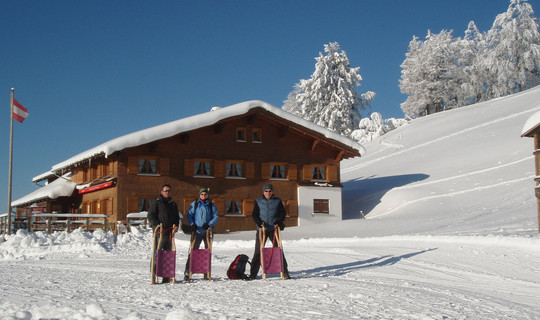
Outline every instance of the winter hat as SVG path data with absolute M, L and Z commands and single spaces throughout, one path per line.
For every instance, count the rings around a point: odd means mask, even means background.
M 199 195 L 204 192 L 210 193 L 208 192 L 210 191 L 206 188 L 201 188 L 199 191 Z
M 274 189 L 272 184 L 268 183 L 264 185 L 263 188 L 263 192 L 268 189 L 272 190 L 273 191 Z

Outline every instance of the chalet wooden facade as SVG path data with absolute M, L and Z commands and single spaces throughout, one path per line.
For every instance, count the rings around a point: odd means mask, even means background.
M 537 201 L 538 229 L 540 233 L 540 112 L 537 112 L 530 117 L 525 124 L 522 133 L 521 137 L 530 137 L 534 139 L 534 143 L 533 145 L 534 149 L 533 153 L 535 160 L 535 193 Z
M 52 181 L 58 179 L 66 180 L 56 183 L 73 183 L 73 192 L 69 195 L 69 188 L 64 189 L 65 194 L 54 199 L 48 196 L 44 199 L 25 198 L 13 202 L 20 212 L 30 212 L 32 207 L 42 207 L 45 212 L 96 213 L 109 215 L 112 222 L 125 220 L 128 213 L 145 211 L 156 198 L 163 184 L 170 184 L 173 190 L 172 197 L 177 203 L 182 214 L 186 212 L 191 202 L 198 197 L 198 188 L 205 187 L 210 188 L 211 198 L 218 208 L 220 219 L 215 229 L 218 233 L 254 229 L 255 225 L 250 217 L 255 199 L 262 195 L 262 186 L 269 182 L 274 185 L 276 194 L 284 201 L 288 216 L 286 226 L 295 226 L 300 223 L 323 222 L 329 219 L 341 219 L 340 160 L 360 156 L 363 149 L 358 143 L 292 115 L 280 109 L 260 101 L 249 101 L 119 137 L 54 166 L 50 172 L 34 179 Z M 69 179 L 58 177 L 67 174 Z

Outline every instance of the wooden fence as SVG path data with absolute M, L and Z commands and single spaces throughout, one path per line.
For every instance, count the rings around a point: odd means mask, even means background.
M 29 216 L 27 227 L 29 232 L 40 231 L 45 231 L 49 232 L 56 231 L 65 231 L 69 232 L 80 227 L 84 228 L 87 231 L 91 231 L 98 229 L 111 230 L 108 220 L 108 216 L 103 214 L 82 214 L 60 213 L 36 213 Z

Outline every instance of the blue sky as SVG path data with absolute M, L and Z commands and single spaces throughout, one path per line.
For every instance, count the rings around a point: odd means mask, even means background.
M 30 180 L 63 160 L 118 136 L 174 120 L 208 111 L 214 106 L 226 106 L 253 99 L 262 100 L 280 107 L 295 83 L 310 77 L 314 70 L 315 59 L 327 43 L 337 41 L 348 56 L 353 67 L 359 67 L 363 80 L 358 92 L 374 91 L 377 95 L 371 111 L 380 112 L 384 118 L 403 117 L 399 104 L 407 98 L 399 90 L 400 67 L 413 34 L 423 39 L 428 29 L 437 33 L 443 29 L 454 30 L 454 36 L 462 36 L 470 20 L 474 20 L 481 31 L 488 31 L 496 15 L 507 10 L 509 0 L 438 1 L 434 0 L 319 1 L 30 1 L 9 0 L 3 2 L 0 20 L 0 72 L 0 92 L 4 92 L 4 120 L 0 126 L 5 139 L 0 139 L 0 146 L 5 152 L 0 162 L 0 212 L 7 212 L 9 129 L 9 90 L 14 87 L 17 100 L 29 110 L 29 118 L 22 124 L 14 122 L 13 201 L 37 189 Z M 538 17 L 540 0 L 530 2 Z

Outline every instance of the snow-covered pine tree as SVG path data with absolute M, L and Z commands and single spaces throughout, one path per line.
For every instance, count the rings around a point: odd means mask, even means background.
M 479 31 L 474 21 L 470 21 L 464 34 L 464 38 L 459 40 L 460 46 L 460 54 L 458 58 L 458 62 L 461 67 L 461 75 L 463 78 L 461 86 L 459 105 L 462 106 L 478 102 L 483 101 L 486 81 L 486 71 L 482 69 L 480 65 L 486 51 L 485 34 Z
M 370 92 L 360 95 L 355 88 L 360 85 L 362 78 L 359 72 L 360 67 L 352 68 L 345 51 L 341 50 L 337 41 L 324 45 L 325 56 L 321 52 L 316 59 L 315 70 L 310 79 L 306 80 L 302 79 L 295 87 L 294 91 L 289 94 L 288 98 L 284 103 L 283 109 L 343 135 L 348 136 L 357 128 L 361 117 L 359 109 L 363 111 L 374 97 L 376 93 Z
M 455 74 L 457 66 L 456 57 L 456 52 L 458 48 L 456 41 L 452 36 L 452 31 L 443 30 L 438 34 L 433 34 L 428 30 L 425 42 L 420 42 L 415 36 L 409 45 L 409 51 L 406 55 L 406 58 L 402 64 L 402 75 L 400 81 L 400 86 L 401 92 L 410 96 L 401 105 L 402 110 L 406 115 L 414 118 L 419 116 L 441 111 L 449 107 L 454 107 L 456 104 L 457 91 L 460 85 L 456 80 Z
M 409 95 L 405 102 L 401 103 L 401 108 L 405 115 L 415 115 L 415 117 L 421 114 L 424 110 L 424 104 L 420 96 L 420 91 L 416 90 L 418 83 L 422 81 L 423 77 L 420 67 L 421 63 L 421 54 L 420 50 L 422 43 L 417 36 L 413 36 L 412 40 L 409 43 L 409 48 L 405 59 L 401 65 L 402 71 L 401 69 L 400 89 L 402 93 Z
M 540 83 L 540 34 L 538 30 L 538 23 L 531 5 L 525 0 L 511 0 L 507 11 L 498 15 L 487 35 L 488 52 L 482 61 L 484 69 L 489 70 L 489 77 L 487 86 L 489 98 L 494 98 L 518 92 L 535 86 Z

